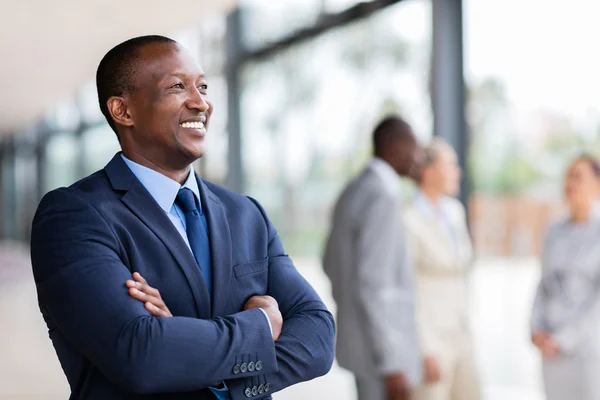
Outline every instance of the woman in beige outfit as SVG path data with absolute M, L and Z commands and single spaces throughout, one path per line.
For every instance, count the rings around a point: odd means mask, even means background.
M 425 150 L 423 167 L 418 180 L 419 192 L 413 202 L 407 207 L 405 220 L 417 273 L 417 315 L 420 344 L 424 360 L 423 384 L 415 389 L 414 400 L 479 400 L 481 396 L 477 370 L 474 362 L 472 337 L 469 326 L 466 277 L 472 263 L 472 250 L 470 237 L 467 229 L 465 211 L 460 202 L 450 196 L 458 194 L 461 173 L 454 150 L 447 143 L 435 138 Z

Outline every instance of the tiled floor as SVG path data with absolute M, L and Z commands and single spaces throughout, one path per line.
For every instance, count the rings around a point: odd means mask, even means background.
M 516 261 L 496 260 L 479 261 L 473 277 L 472 311 L 486 400 L 541 400 L 538 358 L 528 342 L 527 322 L 533 290 L 538 274 L 535 260 Z M 47 400 L 68 398 L 68 389 L 39 313 L 26 250 L 13 248 L 8 251 L 0 247 L 0 399 Z M 279 400 L 297 400 L 309 398 L 351 400 L 355 398 L 352 375 L 335 366 L 332 371 L 325 377 L 290 388 L 275 397 Z M 321 294 L 330 307 L 334 309 L 329 292 L 329 284 L 317 263 L 306 260 L 296 260 L 302 272 Z

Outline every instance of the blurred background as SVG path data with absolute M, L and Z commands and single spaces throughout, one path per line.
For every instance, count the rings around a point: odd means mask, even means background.
M 215 111 L 207 139 L 207 154 L 196 166 L 202 177 L 258 199 L 265 207 L 302 274 L 310 280 L 333 310 L 330 288 L 319 263 L 333 203 L 347 180 L 361 169 L 370 157 L 372 128 L 380 118 L 396 111 L 411 123 L 422 142 L 437 134 L 456 147 L 465 174 L 461 199 L 467 207 L 477 258 L 472 281 L 472 316 L 486 399 L 542 399 L 539 359 L 529 341 L 528 318 L 539 271 L 538 257 L 546 224 L 562 212 L 561 186 L 565 167 L 571 157 L 583 149 L 600 153 L 600 58 L 592 55 L 599 32 L 600 3 L 584 0 L 372 0 L 274 0 L 68 1 L 27 0 L 18 2 L 5 1 L 0 4 L 0 276 L 0 399 L 65 399 L 69 391 L 39 312 L 29 264 L 28 243 L 33 213 L 46 191 L 69 184 L 103 167 L 119 149 L 117 140 L 99 110 L 94 79 L 97 62 L 114 45 L 133 36 L 156 33 L 170 36 L 189 48 L 197 57 L 209 79 Z M 336 366 L 328 376 L 291 388 L 276 397 L 282 400 L 302 399 L 317 392 L 330 399 L 354 399 L 352 376 Z M 406 182 L 407 197 L 414 188 Z

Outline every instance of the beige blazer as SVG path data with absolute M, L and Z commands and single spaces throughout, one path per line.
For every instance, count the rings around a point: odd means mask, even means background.
M 441 214 L 436 214 L 430 202 L 421 194 L 405 209 L 405 221 L 408 239 L 414 259 L 417 278 L 417 299 L 416 310 L 419 341 L 424 355 L 434 355 L 444 351 L 448 339 L 463 334 L 469 334 L 467 291 L 466 277 L 472 263 L 472 246 L 466 223 L 465 210 L 459 201 L 451 198 L 443 198 L 439 204 Z

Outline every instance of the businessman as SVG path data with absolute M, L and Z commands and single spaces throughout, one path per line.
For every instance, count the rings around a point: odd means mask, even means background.
M 419 381 L 421 373 L 414 308 L 413 269 L 408 257 L 401 207 L 399 202 L 400 182 L 399 176 L 407 176 L 413 171 L 419 155 L 417 143 L 410 126 L 399 117 L 385 119 L 377 126 L 373 133 L 374 156 L 364 171 L 347 186 L 335 206 L 331 230 L 324 255 L 323 266 L 331 281 L 334 298 L 337 304 L 337 321 L 338 325 L 337 354 L 339 364 L 355 374 L 359 400 L 405 400 L 409 398 L 411 389 Z
M 48 192 L 39 205 L 32 227 L 31 255 L 40 308 L 72 392 L 72 399 L 270 399 L 273 392 L 327 373 L 333 363 L 334 321 L 312 287 L 303 279 L 285 253 L 276 231 L 259 204 L 253 199 L 236 194 L 199 178 L 190 165 L 202 156 L 213 106 L 207 101 L 208 85 L 205 75 L 187 50 L 172 40 L 158 35 L 131 39 L 109 50 L 100 63 L 96 74 L 100 108 L 119 139 L 122 149 L 105 168 L 69 187 Z

